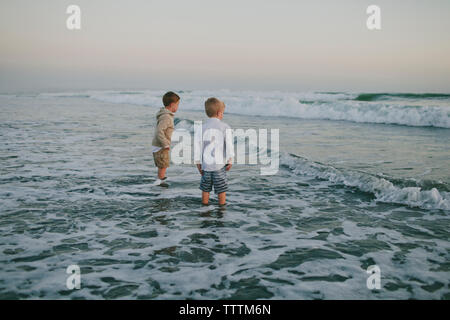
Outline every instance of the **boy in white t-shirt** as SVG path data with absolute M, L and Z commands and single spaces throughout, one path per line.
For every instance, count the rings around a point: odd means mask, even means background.
M 216 194 L 218 194 L 219 204 L 224 205 L 226 201 L 226 193 L 228 186 L 226 172 L 230 170 L 232 165 L 232 160 L 234 156 L 234 148 L 231 129 L 229 125 L 221 121 L 223 118 L 225 108 L 225 104 L 217 98 L 208 98 L 205 103 L 205 111 L 209 119 L 202 125 L 202 129 L 201 163 L 197 163 L 197 167 L 201 175 L 200 189 L 202 190 L 202 204 L 207 205 L 209 201 L 209 197 L 213 187 Z

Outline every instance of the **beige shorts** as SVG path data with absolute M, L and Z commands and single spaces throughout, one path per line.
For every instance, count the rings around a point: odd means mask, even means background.
M 168 168 L 170 163 L 170 160 L 169 149 L 162 149 L 156 152 L 153 152 L 154 161 L 156 166 L 159 168 Z

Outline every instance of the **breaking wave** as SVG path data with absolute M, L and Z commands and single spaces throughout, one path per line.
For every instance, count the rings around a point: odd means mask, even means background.
M 450 94 L 432 93 L 422 93 L 418 94 L 414 93 L 363 93 L 358 95 L 355 99 L 357 101 L 370 101 L 387 100 L 395 98 L 412 99 L 450 99 Z
M 280 161 L 281 165 L 286 167 L 296 174 L 310 176 L 315 178 L 327 180 L 332 183 L 337 184 L 342 184 L 349 187 L 354 187 L 364 192 L 372 193 L 375 197 L 376 201 L 390 203 L 399 204 L 427 209 L 450 210 L 450 192 L 440 191 L 433 186 L 429 191 L 419 186 L 413 187 L 404 187 L 397 185 L 385 178 L 372 175 L 368 173 L 353 170 L 339 169 L 331 166 L 308 160 L 308 159 L 291 154 L 286 154 L 281 157 Z
M 359 94 L 338 92 L 315 92 L 291 93 L 276 91 L 267 92 L 245 91 L 215 90 L 197 90 L 193 91 L 178 91 L 182 99 L 181 110 L 203 111 L 205 98 L 216 96 L 224 100 L 227 106 L 227 113 L 252 116 L 277 117 L 287 117 L 303 119 L 347 121 L 363 123 L 392 124 L 410 126 L 420 126 L 450 128 L 450 94 L 425 93 L 421 94 L 411 93 L 363 93 Z M 133 91 L 91 91 L 83 94 L 77 93 L 41 94 L 42 97 L 82 97 L 111 103 L 139 105 L 153 107 L 160 107 L 163 91 Z

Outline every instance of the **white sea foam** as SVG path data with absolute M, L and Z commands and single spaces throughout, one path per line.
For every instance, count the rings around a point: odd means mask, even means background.
M 439 191 L 436 187 L 429 190 L 424 190 L 420 187 L 401 187 L 395 185 L 387 179 L 374 176 L 370 174 L 362 172 L 350 170 L 338 169 L 328 165 L 317 163 L 301 157 L 286 154 L 281 157 L 281 164 L 287 166 L 296 174 L 304 175 L 327 180 L 333 183 L 357 188 L 362 191 L 374 194 L 377 201 L 389 203 L 403 204 L 413 207 L 418 207 L 428 209 L 450 210 L 450 192 Z
M 426 126 L 450 128 L 450 101 L 445 99 L 440 101 L 426 100 L 399 100 L 367 101 L 358 101 L 354 99 L 359 95 L 350 93 L 288 93 L 276 91 L 268 92 L 261 92 L 243 91 L 237 92 L 225 90 L 207 91 L 197 91 L 181 92 L 183 110 L 203 110 L 205 99 L 211 96 L 216 96 L 225 101 L 228 113 L 253 116 L 282 117 L 292 117 L 306 119 L 341 120 L 364 123 L 372 123 L 395 124 L 411 126 Z M 90 93 L 90 98 L 111 103 L 130 104 L 159 107 L 161 103 L 161 98 L 164 92 L 158 91 L 124 92 L 105 91 Z

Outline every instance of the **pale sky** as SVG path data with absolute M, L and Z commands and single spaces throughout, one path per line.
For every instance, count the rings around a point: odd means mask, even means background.
M 444 0 L 370 0 L 304 0 L 193 0 L 185 1 L 156 0 L 0 0 L 0 92 L 102 89 L 162 89 L 166 90 L 213 89 L 310 91 L 371 91 L 450 92 L 450 0 Z M 366 8 L 373 3 L 381 7 L 382 31 L 369 31 L 366 27 Z M 71 3 L 81 7 L 81 30 L 70 31 L 66 27 L 66 9 Z

